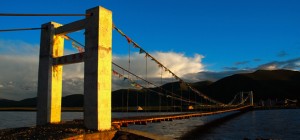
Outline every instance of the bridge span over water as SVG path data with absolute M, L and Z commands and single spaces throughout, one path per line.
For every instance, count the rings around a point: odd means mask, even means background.
M 212 98 L 203 93 L 175 73 L 163 63 L 148 52 L 122 31 L 113 23 L 111 11 L 102 7 L 97 7 L 87 10 L 85 14 L 81 14 L 84 18 L 64 25 L 53 22 L 42 24 L 39 61 L 38 86 L 37 124 L 40 125 L 61 123 L 61 117 L 62 79 L 63 65 L 78 63 L 84 62 L 84 126 L 88 129 L 103 131 L 107 130 L 111 130 L 112 126 L 125 127 L 131 124 L 141 124 L 154 123 L 164 121 L 170 121 L 178 119 L 187 119 L 191 117 L 198 117 L 223 113 L 227 112 L 249 110 L 253 105 L 253 93 L 242 94 L 238 94 L 228 103 L 223 103 Z M 175 106 L 180 107 L 182 112 L 183 106 L 187 106 L 189 111 L 171 115 L 148 116 L 132 117 L 112 119 L 111 115 L 112 109 L 112 83 L 113 75 L 121 81 L 126 82 L 128 86 L 124 86 L 128 89 L 133 88 L 142 92 L 145 97 L 143 101 L 146 102 L 140 108 L 145 111 L 147 111 L 148 106 L 154 106 L 160 111 L 165 107 Z M 123 37 L 128 46 L 124 50 L 128 51 L 128 64 L 118 64 L 113 62 L 112 55 L 112 37 L 113 31 Z M 145 73 L 136 73 L 132 70 L 131 55 L 133 53 L 132 49 L 136 50 L 137 54 L 144 56 Z M 151 81 L 151 77 L 147 74 L 149 68 L 148 66 L 150 62 L 156 64 L 156 69 L 161 72 L 156 78 L 161 79 L 158 81 Z M 78 53 L 68 55 L 64 55 L 64 41 L 68 41 L 72 42 L 72 46 L 78 50 Z M 85 40 L 83 44 L 67 35 L 79 30 L 85 30 L 84 36 Z M 163 81 L 180 83 L 180 90 L 175 91 L 173 87 L 169 88 L 163 88 Z M 123 107 L 128 113 L 130 106 L 128 92 L 124 98 L 122 94 Z M 135 99 L 130 101 L 138 102 L 141 97 L 137 94 Z M 208 108 L 213 108 L 215 110 L 203 111 Z M 150 101 L 149 96 L 156 97 Z M 44 15 L 34 15 L 38 17 Z

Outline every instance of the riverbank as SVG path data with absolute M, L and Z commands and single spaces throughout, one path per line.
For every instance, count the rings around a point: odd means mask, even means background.
M 300 106 L 254 106 L 253 109 L 256 110 L 263 110 L 280 109 L 300 109 Z M 36 108 L 32 107 L 0 107 L 0 111 L 36 111 Z M 83 108 L 81 107 L 62 107 L 62 112 L 83 112 Z M 158 112 L 158 111 L 151 110 L 153 111 L 143 110 L 139 111 L 135 110 L 130 110 L 127 112 Z M 183 112 L 189 112 L 200 111 L 202 110 L 186 110 Z M 112 112 L 121 112 L 123 111 L 115 110 L 113 108 Z M 168 112 L 170 111 L 165 111 Z M 177 111 L 180 112 L 182 111 Z
M 74 121 L 70 121 L 62 122 L 58 124 L 50 124 L 41 126 L 27 127 L 16 128 L 4 129 L 0 130 L 0 139 L 64 139 L 68 140 L 79 139 L 90 139 L 113 140 L 129 140 L 133 139 L 144 140 L 161 139 L 165 139 L 167 140 L 168 138 L 149 133 L 136 130 L 129 130 L 131 129 L 113 127 L 112 130 L 100 132 L 98 131 L 86 129 L 83 124 L 83 120 L 72 120 Z

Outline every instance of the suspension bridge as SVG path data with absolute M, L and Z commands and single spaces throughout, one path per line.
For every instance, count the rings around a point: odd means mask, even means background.
M 148 123 L 155 123 L 163 121 L 171 121 L 179 119 L 187 119 L 191 117 L 198 117 L 236 111 L 243 111 L 251 109 L 253 105 L 253 93 L 237 94 L 230 102 L 226 103 L 221 102 L 214 99 L 201 92 L 190 83 L 179 76 L 164 64 L 139 45 L 114 24 L 112 20 L 112 12 L 102 7 L 97 7 L 87 10 L 85 14 L 64 15 L 56 14 L 52 15 L 48 14 L 0 14 L 2 16 L 83 16 L 86 18 L 63 25 L 53 22 L 43 24 L 41 28 L 25 28 L 0 30 L 2 32 L 9 31 L 32 30 L 41 30 L 40 54 L 39 58 L 37 118 L 37 124 L 42 125 L 61 122 L 62 75 L 64 65 L 84 62 L 84 126 L 89 129 L 102 131 L 106 130 L 110 130 L 112 126 L 125 127 L 132 124 L 139 125 L 145 125 Z M 174 111 L 178 113 L 172 114 L 131 117 L 112 119 L 111 115 L 112 109 L 112 78 L 118 79 L 122 82 L 127 84 L 125 92 L 125 98 L 122 93 L 121 111 L 126 112 L 132 111 L 135 106 L 137 110 L 142 110 L 150 113 L 154 111 L 162 112 L 165 111 Z M 113 32 L 121 35 L 128 44 L 128 60 L 128 64 L 118 64 L 112 60 L 112 34 Z M 138 73 L 133 73 L 131 59 L 132 48 L 138 54 L 143 56 L 145 69 L 144 74 Z M 159 82 L 152 81 L 148 74 L 149 63 L 155 63 L 160 74 L 158 74 Z M 85 30 L 85 45 L 67 35 L 78 30 Z M 64 55 L 64 41 L 70 41 L 74 47 L 78 50 L 78 53 L 68 55 Z M 179 84 L 179 88 L 176 91 L 172 84 L 171 88 L 165 88 L 162 81 L 166 81 Z M 137 93 L 135 99 L 129 100 L 129 94 L 133 89 Z M 130 101 L 136 102 L 134 107 Z

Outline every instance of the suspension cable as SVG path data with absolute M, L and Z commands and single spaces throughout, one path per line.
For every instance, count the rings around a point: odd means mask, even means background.
M 118 67 L 124 71 L 122 72 L 126 71 L 128 74 L 128 78 L 130 78 L 129 75 L 130 74 L 146 82 L 146 84 L 150 84 L 156 86 L 154 87 L 159 87 L 160 89 L 164 89 L 163 88 L 156 85 L 150 82 L 149 81 L 142 78 L 134 74 L 128 70 L 127 70 L 113 62 L 112 63 L 112 64 Z M 61 36 L 67 39 L 71 40 L 75 42 L 83 47 L 85 46 L 83 45 L 74 39 L 66 35 L 63 35 Z M 129 109 L 128 104 L 129 90 L 128 88 L 127 99 L 127 113 Z M 130 70 L 130 46 L 129 49 L 129 57 L 128 59 L 129 63 L 128 67 Z M 163 90 L 167 93 L 172 93 L 172 95 L 176 95 L 177 96 L 179 95 L 173 94 L 174 93 L 167 91 L 168 90 Z M 193 102 L 189 100 L 188 100 L 188 102 Z M 180 97 L 175 97 L 177 98 L 181 97 L 179 96 Z M 128 41 L 130 41 L 129 38 Z M 196 101 L 195 104 L 197 103 L 198 104 Z M 166 95 L 169 96 L 171 95 Z M 174 96 L 172 96 L 170 96 L 172 97 Z
M 216 104 L 220 104 L 224 105 L 224 103 L 222 103 L 210 98 L 204 94 L 195 89 L 196 88 L 191 87 L 191 85 L 187 83 L 176 75 L 176 74 L 169 69 L 160 62 L 147 52 L 135 42 L 131 39 L 118 28 L 114 25 L 113 24 L 113 28 L 119 33 L 123 36 L 125 37 L 128 42 L 128 43 L 132 43 L 136 49 L 137 48 L 140 49 L 140 53 L 144 53 L 154 61 L 160 66 L 164 68 L 167 71 L 173 75 L 171 76 L 173 76 L 181 82 L 185 83 L 192 91 L 197 93 L 200 96 L 207 100 Z
M 27 13 L 25 14 L 23 13 L 24 14 L 14 13 L 0 13 L 0 16 L 92 16 L 92 14 L 35 14 L 29 13 L 31 14 Z
M 161 89 L 165 91 L 164 92 L 168 94 L 168 93 L 170 94 L 171 92 L 167 90 L 163 89 L 163 88 L 156 85 L 155 84 L 148 81 L 136 75 L 120 66 L 113 62 L 112 63 L 112 64 L 118 67 L 123 70 L 139 79 L 140 79 L 145 82 Z M 185 98 L 181 99 L 186 102 L 193 103 L 199 104 L 197 102 L 191 101 L 187 99 L 183 99 Z M 180 96 L 179 96 L 175 94 L 172 94 L 177 96 L 178 96 L 178 97 L 167 95 L 165 96 L 169 97 L 173 97 L 175 100 L 175 98 L 180 100 Z M 146 87 L 141 86 L 144 88 Z M 162 95 L 164 94 L 159 94 Z M 148 87 L 147 89 L 149 89 Z
M 115 73 L 119 75 L 119 77 L 124 77 L 124 79 L 126 79 L 130 80 L 130 81 L 135 83 L 135 85 L 139 85 L 139 87 L 144 88 L 142 89 L 148 90 L 152 92 L 156 93 L 161 96 L 167 96 L 165 97 L 170 98 L 181 101 L 181 100 L 187 102 L 189 102 L 197 104 L 196 102 L 192 102 L 187 99 L 183 99 L 181 98 L 168 95 L 165 95 L 160 92 L 158 92 L 149 88 L 147 88 L 139 84 L 138 84 L 130 79 L 124 76 L 125 75 L 120 75 L 120 73 L 119 73 L 114 70 L 113 69 L 113 73 Z M 136 78 L 138 78 L 137 76 Z
M 4 32 L 17 31 L 22 31 L 35 30 L 48 29 L 46 28 L 14 28 L 12 29 L 1 29 L 0 32 Z

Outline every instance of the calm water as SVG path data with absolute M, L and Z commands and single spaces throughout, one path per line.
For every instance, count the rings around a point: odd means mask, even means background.
M 295 110 L 268 110 L 254 111 L 246 113 L 222 124 L 208 133 L 201 137 L 201 139 L 242 139 L 246 138 L 253 139 L 259 138 L 278 139 L 300 139 L 300 109 Z M 129 128 L 148 132 L 166 136 L 173 138 L 177 138 L 189 131 L 210 121 L 230 114 L 229 112 L 225 114 L 193 118 L 168 122 L 154 123 L 150 123 L 146 125 L 130 125 Z M 0 112 L 0 129 L 16 127 L 35 126 L 35 112 Z M 64 120 L 83 119 L 83 113 L 79 112 L 62 112 L 62 119 Z M 136 116 L 149 115 L 148 113 L 113 113 L 113 118 L 129 116 Z M 166 114 L 164 113 L 154 113 L 157 114 Z M 200 137 L 195 137 L 196 139 L 200 139 Z M 150 115 L 154 115 L 152 112 Z

